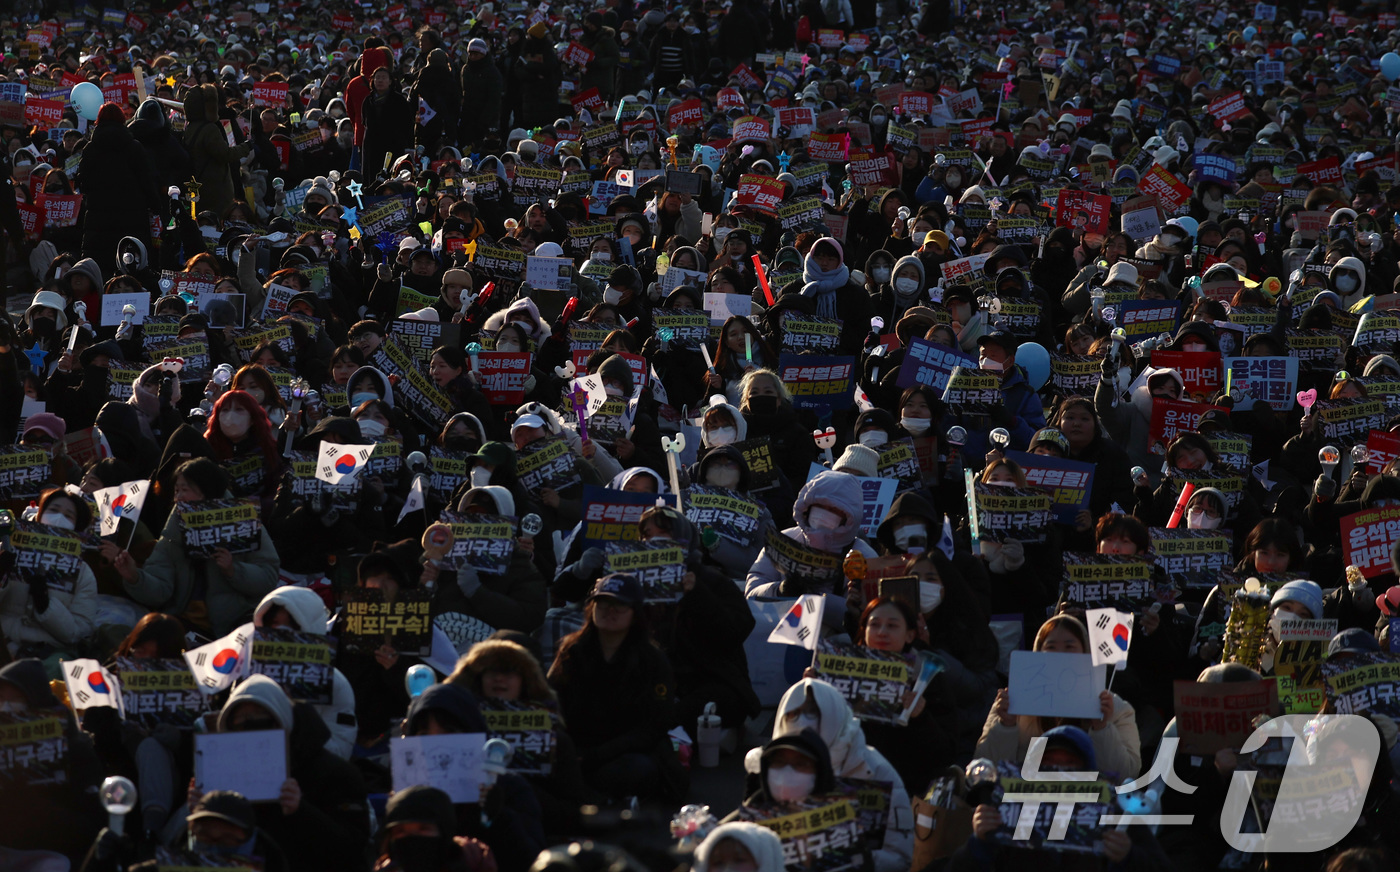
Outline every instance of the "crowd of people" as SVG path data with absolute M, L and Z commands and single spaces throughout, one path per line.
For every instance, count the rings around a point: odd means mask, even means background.
M 944 3 L 903 0 L 635 0 L 362 5 L 136 1 L 121 9 L 49 1 L 12 4 L 0 20 L 0 167 L 15 196 L 0 199 L 9 310 L 0 322 L 0 459 L 0 868 L 146 869 L 237 864 L 275 870 L 710 870 L 1395 869 L 1400 850 L 1397 618 L 1400 608 L 1400 24 L 1387 4 Z M 1050 770 L 1096 773 L 1068 835 L 1049 807 L 1002 799 Z M 1244 829 L 1257 835 L 1354 810 L 1338 837 L 1294 851 L 1228 834 L 1237 784 L 1248 794 Z M 716 760 L 744 771 L 725 807 L 693 805 L 692 773 Z M 1263 745 L 1247 738 L 1284 714 L 1307 723 Z M 1301 799 L 1282 789 L 1284 764 L 1312 767 Z

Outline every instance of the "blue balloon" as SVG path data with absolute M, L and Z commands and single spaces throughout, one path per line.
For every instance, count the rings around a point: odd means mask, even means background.
M 1246 26 L 1242 32 L 1244 39 L 1248 42 L 1254 39 L 1258 32 L 1256 28 L 1252 26 Z
M 96 85 L 89 82 L 82 82 L 73 87 L 70 98 L 80 116 L 89 121 L 95 121 L 103 102 L 103 94 L 101 89 Z
M 1038 390 L 1048 381 L 1051 370 L 1050 356 L 1047 350 L 1037 342 L 1025 342 L 1018 346 L 1016 352 L 1016 364 L 1025 370 L 1029 382 L 1034 389 Z
M 1291 41 L 1294 46 L 1300 45 L 1306 41 L 1306 36 L 1301 32 L 1296 32 L 1291 36 Z
M 405 688 L 411 698 L 416 698 L 436 683 L 436 676 L 431 667 L 421 664 L 417 664 L 409 668 L 405 676 Z
M 1381 57 L 1379 64 L 1380 69 L 1385 78 L 1391 81 L 1400 80 L 1400 54 L 1393 52 L 1389 52 Z

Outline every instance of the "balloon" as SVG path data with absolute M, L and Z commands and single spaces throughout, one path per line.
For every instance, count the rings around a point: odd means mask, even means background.
M 1242 34 L 1246 42 L 1253 41 L 1257 33 L 1257 29 L 1252 26 L 1246 26 L 1242 32 Z
M 1035 342 L 1026 342 L 1019 345 L 1016 352 L 1016 363 L 1026 371 L 1028 381 L 1034 389 L 1039 390 L 1049 379 L 1051 368 L 1049 353 L 1043 346 Z
M 1393 52 L 1388 52 L 1380 58 L 1379 64 L 1381 72 L 1388 80 L 1393 81 L 1400 79 L 1400 54 Z
M 1306 36 L 1301 32 L 1296 32 L 1291 36 L 1291 41 L 1294 46 L 1300 45 L 1306 41 Z
M 83 82 L 74 86 L 71 93 L 71 100 L 77 109 L 79 115 L 89 121 L 95 121 L 103 102 L 103 93 L 99 87 L 89 82 Z

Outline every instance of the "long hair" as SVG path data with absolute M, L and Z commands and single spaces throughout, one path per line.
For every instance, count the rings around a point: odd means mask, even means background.
M 264 393 L 264 404 L 270 407 L 280 408 L 285 410 L 286 406 L 271 376 L 264 367 L 258 364 L 249 364 L 240 368 L 236 373 L 232 382 L 235 386 L 239 385 L 245 376 L 254 382 Z
M 750 319 L 742 316 L 729 316 L 722 326 L 715 363 L 716 369 L 722 373 L 731 371 L 742 372 L 742 366 L 739 362 L 737 353 L 729 350 L 726 339 L 730 326 L 737 324 L 750 336 L 755 351 L 760 352 L 762 365 L 771 366 L 776 365 L 778 357 Z
M 157 659 L 178 659 L 184 651 L 184 628 L 179 619 L 173 616 L 153 611 L 142 617 L 118 646 L 113 657 L 130 657 L 132 649 L 149 641 L 157 642 Z
M 548 673 L 550 679 L 557 685 L 563 680 L 567 680 L 566 672 L 570 670 L 575 648 L 586 642 L 597 644 L 599 632 L 594 621 L 595 601 L 590 599 L 584 607 L 585 622 L 583 627 L 560 640 L 556 650 L 555 660 Z M 622 646 L 623 650 L 644 645 L 652 644 L 650 628 L 644 608 L 634 607 L 632 622 Z
M 205 434 L 217 460 L 228 460 L 234 457 L 234 445 L 217 425 L 222 411 L 232 406 L 238 406 L 250 414 L 250 427 L 247 435 L 261 450 L 269 470 L 277 470 L 281 465 L 271 425 L 266 413 L 250 394 L 239 390 L 232 390 L 224 393 L 214 405 Z

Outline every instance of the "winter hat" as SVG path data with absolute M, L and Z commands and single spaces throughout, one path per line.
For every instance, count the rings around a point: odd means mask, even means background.
M 328 183 L 322 180 L 318 177 L 306 194 L 304 200 L 313 196 L 318 196 L 324 199 L 327 205 L 338 205 L 338 200 Z
M 1321 589 L 1317 583 L 1312 580 L 1292 580 L 1279 588 L 1272 597 L 1270 604 L 1271 608 L 1277 608 L 1281 603 L 1290 601 L 1298 603 L 1308 609 L 1314 619 L 1320 618 L 1323 613 L 1323 597 Z
M 68 324 L 65 311 L 68 302 L 58 293 L 51 291 L 39 291 L 34 296 L 29 306 L 26 310 L 24 320 L 26 324 L 32 323 L 33 312 L 37 308 L 45 307 L 54 309 L 57 313 L 55 321 L 57 331 L 63 331 Z
M 630 396 L 634 388 L 633 376 L 631 367 L 627 360 L 619 355 L 614 354 L 603 361 L 597 371 L 599 376 L 604 379 L 614 381 L 621 385 L 625 396 Z
M 527 29 L 527 35 L 536 39 L 543 39 L 547 37 L 549 31 L 547 26 L 542 22 L 538 22 Z
M 100 107 L 97 118 L 97 126 L 112 125 L 110 124 L 125 125 L 125 117 L 120 106 L 111 102 L 106 102 Z
M 473 285 L 472 277 L 466 270 L 460 269 L 450 269 L 443 274 L 442 281 L 442 286 L 455 285 L 469 290 Z
M 467 48 L 468 53 L 475 52 L 486 54 L 490 54 L 490 48 L 488 44 L 484 39 L 478 38 L 474 38 L 469 41 Z
M 1125 283 L 1133 286 L 1137 285 L 1139 276 L 1135 266 L 1123 261 L 1119 261 L 1110 269 L 1106 284 Z
M 873 478 L 877 476 L 879 455 L 875 450 L 867 446 L 859 444 L 853 444 L 848 446 L 832 468 L 833 472 L 843 472 L 860 477 Z

